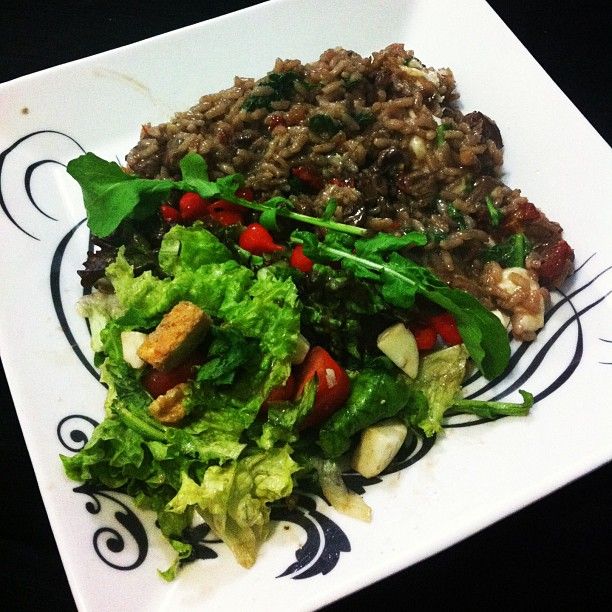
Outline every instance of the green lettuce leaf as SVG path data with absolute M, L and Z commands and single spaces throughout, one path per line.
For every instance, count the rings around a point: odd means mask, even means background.
M 193 271 L 206 264 L 217 263 L 222 263 L 232 259 L 232 255 L 228 248 L 211 233 L 203 228 L 200 224 L 196 223 L 192 226 L 175 225 L 164 235 L 159 253 L 159 266 L 168 275 L 175 276 L 182 271 L 187 270 Z
M 468 354 L 463 345 L 456 345 L 430 354 L 422 358 L 414 388 L 425 396 L 428 408 L 426 414 L 419 413 L 419 420 L 412 423 L 421 429 L 428 437 L 442 430 L 442 422 L 444 415 L 460 396 L 462 382 L 465 376 Z
M 284 447 L 257 452 L 222 466 L 211 466 L 205 471 L 201 484 L 184 474 L 180 489 L 167 506 L 166 511 L 182 514 L 193 507 L 213 530 L 231 549 L 239 563 L 246 568 L 254 565 L 259 547 L 268 535 L 270 519 L 270 503 L 288 496 L 293 488 L 293 475 L 299 467 L 291 458 L 289 448 Z
M 78 313 L 83 317 L 88 319 L 91 339 L 91 347 L 94 352 L 100 352 L 103 346 L 101 336 L 101 332 L 110 320 L 116 318 L 122 314 L 123 310 L 119 301 L 115 295 L 98 292 L 81 297 L 77 304 Z
M 267 450 L 280 442 L 291 444 L 299 439 L 295 428 L 309 414 L 313 407 L 316 391 L 316 385 L 313 378 L 306 386 L 300 398 L 294 401 L 287 401 L 272 403 L 268 408 L 267 419 L 262 428 L 262 432 L 258 440 L 258 445 L 262 448 Z

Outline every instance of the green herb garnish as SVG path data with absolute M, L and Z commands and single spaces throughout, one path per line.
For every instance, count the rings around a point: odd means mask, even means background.
M 316 134 L 325 137 L 331 137 L 342 129 L 342 124 L 327 114 L 323 113 L 317 114 L 310 117 L 308 121 L 308 126 L 311 131 Z
M 494 246 L 490 247 L 483 252 L 483 261 L 496 261 L 505 268 L 514 267 L 524 267 L 526 256 L 530 253 L 533 248 L 532 244 L 523 233 L 518 233 L 509 237 L 503 242 Z
M 495 227 L 499 226 L 503 217 L 503 213 L 495 207 L 493 200 L 490 196 L 486 196 L 485 200 L 491 223 L 491 225 Z
M 239 174 L 229 175 L 214 181 L 209 180 L 205 161 L 198 153 L 189 153 L 179 163 L 183 179 L 176 181 L 169 179 L 146 179 L 124 172 L 117 163 L 104 160 L 92 153 L 88 153 L 68 162 L 67 171 L 81 186 L 89 227 L 94 236 L 107 237 L 126 219 L 143 219 L 156 213 L 160 204 L 167 200 L 173 190 L 198 192 L 204 199 L 218 196 L 231 202 L 265 214 L 265 222 L 272 228 L 278 215 L 296 221 L 354 235 L 365 235 L 367 229 L 294 212 L 292 201 L 282 197 L 275 197 L 263 202 L 251 202 L 235 195 L 237 189 L 243 185 L 245 179 Z
M 451 408 L 450 413 L 455 414 L 469 413 L 484 418 L 495 418 L 503 416 L 526 416 L 533 405 L 534 399 L 532 394 L 523 390 L 518 390 L 523 399 L 522 403 L 493 401 L 461 399 L 455 400 Z
M 448 123 L 442 123 L 436 127 L 436 135 L 435 140 L 437 146 L 442 146 L 445 141 L 445 133 L 447 130 L 452 128 L 452 125 Z
M 448 203 L 446 208 L 448 216 L 457 226 L 460 230 L 467 229 L 467 224 L 464 215 L 459 211 L 457 209 L 452 203 Z
M 250 95 L 243 103 L 242 108 L 250 112 L 260 108 L 270 108 L 271 102 L 291 99 L 294 92 L 295 83 L 303 81 L 299 74 L 293 71 L 288 71 L 281 73 L 271 73 L 261 81 L 258 85 L 268 87 L 272 89 L 272 93 L 261 95 Z
M 345 89 L 347 89 L 347 90 L 352 88 L 362 81 L 362 77 L 360 76 L 356 76 L 358 77 L 342 77 L 342 80 L 344 84 Z
M 358 124 L 361 129 L 363 129 L 374 123 L 376 120 L 375 114 L 370 111 L 365 110 L 357 112 L 352 116 Z

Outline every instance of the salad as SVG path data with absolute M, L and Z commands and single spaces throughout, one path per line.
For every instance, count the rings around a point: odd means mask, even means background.
M 518 338 L 530 340 L 542 323 L 544 297 L 533 269 L 550 265 L 550 244 L 533 240 L 517 212 L 517 192 L 498 184 L 482 197 L 478 213 L 459 212 L 472 191 L 493 175 L 493 166 L 473 166 L 457 152 L 458 167 L 470 170 L 453 176 L 465 192 L 443 206 L 446 219 L 441 219 L 439 198 L 422 197 L 436 212 L 427 219 L 404 206 L 409 199 L 421 212 L 425 206 L 408 192 L 408 154 L 412 173 L 427 159 L 409 146 L 385 170 L 386 178 L 404 186 L 387 194 L 399 221 L 382 227 L 371 216 L 347 217 L 347 197 L 367 196 L 364 175 L 373 175 L 366 156 L 361 167 L 313 185 L 314 167 L 322 180 L 329 168 L 312 162 L 322 149 L 301 149 L 283 181 L 262 183 L 262 161 L 251 159 L 244 172 L 227 172 L 221 157 L 192 148 L 163 166 L 133 168 L 145 159 L 141 143 L 130 153 L 128 169 L 88 153 L 68 163 L 68 171 L 81 185 L 93 245 L 80 276 L 87 291 L 77 306 L 90 325 L 92 349 L 107 393 L 104 418 L 80 453 L 61 457 L 68 477 L 130 494 L 138 506 L 156 511 L 158 527 L 176 552 L 176 561 L 160 575 L 172 580 L 181 566 L 196 558 L 186 533 L 195 520 L 204 520 L 244 567 L 252 566 L 269 532 L 271 504 L 292 504 L 292 494 L 301 486 L 315 487 L 337 511 L 368 521 L 372 512 L 363 499 L 346 487 L 341 474 L 350 468 L 369 479 L 383 473 L 411 435 L 430 437 L 442 432 L 447 415 L 466 412 L 485 418 L 528 414 L 534 398 L 525 390 L 519 403 L 462 399 L 460 385 L 473 367 L 490 380 L 502 375 L 510 358 L 509 328 Z M 318 64 L 306 66 L 280 63 L 262 80 L 245 85 L 232 109 L 251 132 L 266 129 L 271 143 L 288 126 L 270 118 L 299 108 L 299 126 L 314 132 L 312 148 L 356 127 L 337 118 L 324 96 L 316 97 L 330 77 Z M 361 87 L 370 118 L 357 127 L 362 146 L 374 129 L 381 139 L 383 101 L 372 99 L 367 78 L 381 86 L 379 61 L 391 62 L 402 88 L 397 99 L 431 73 L 396 44 L 366 63 L 355 85 L 340 71 L 354 111 Z M 431 260 L 443 241 L 474 227 L 473 218 L 488 229 L 491 241 L 463 233 L 473 262 L 480 261 L 480 272 L 492 286 L 487 298 L 457 279 L 441 278 Z M 429 114 L 446 118 L 423 145 L 439 156 L 441 146 L 451 157 L 454 147 L 444 134 L 466 129 L 458 110 L 446 116 L 452 100 L 444 85 L 448 100 L 431 94 Z M 199 127 L 203 133 L 227 119 L 214 114 Z M 550 275 L 558 281 L 569 258 L 566 254 Z M 320 63 L 346 56 L 342 49 L 324 53 Z M 329 148 L 323 159 L 338 171 L 337 160 Z M 514 308 L 531 300 L 534 309 L 527 311 Z M 149 126 L 142 129 L 146 140 L 155 131 Z M 451 223 L 444 237 L 434 232 Z M 496 143 L 480 134 L 491 150 Z M 505 215 L 513 224 L 501 225 Z

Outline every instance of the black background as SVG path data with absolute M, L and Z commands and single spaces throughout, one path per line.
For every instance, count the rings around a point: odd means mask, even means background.
M 611 609 L 612 529 L 609 522 L 612 508 L 612 465 L 607 465 L 447 550 L 404 571 L 328 607 L 333 612 L 393 601 L 398 608 L 435 609 L 439 605 L 485 609 L 494 606 L 504 609 Z M 252 1 L 204 2 L 173 0 L 169 2 L 101 2 L 90 0 L 41 4 L 5 0 L 0 10 L 3 34 L 0 38 L 0 82 L 129 43 L 257 3 Z M 73 602 L 41 500 L 3 372 L 0 372 L 0 471 L 0 600 L 6 610 L 75 610 Z M 608 49 L 612 20 L 612 3 L 589 1 L 570 4 L 554 2 L 517 2 L 489 0 L 490 4 L 532 54 L 607 141 L 612 144 L 610 92 L 612 65 Z M 609 206 L 611 194 L 602 194 L 598 206 Z M 578 422 L 577 427 L 595 427 L 599 424 Z

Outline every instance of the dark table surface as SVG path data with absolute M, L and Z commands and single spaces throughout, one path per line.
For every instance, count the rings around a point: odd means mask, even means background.
M 612 563 L 612 465 L 608 464 L 464 541 L 404 571 L 328 607 L 331 611 L 349 610 L 387 601 L 416 609 L 435 608 L 439 603 L 484 610 L 492 606 L 528 610 L 541 600 L 540 609 L 579 610 L 610 609 L 612 598 L 610 571 Z M 257 3 L 250 0 L 146 2 L 109 2 L 89 0 L 42 3 L 4 0 L 1 11 L 4 34 L 0 38 L 0 82 L 129 43 Z M 0 468 L 3 472 L 0 481 L 0 600 L 5 610 L 71 610 L 75 608 L 44 509 L 4 375 L 0 371 Z M 524 2 L 489 0 L 494 9 L 603 137 L 612 144 L 610 83 L 612 79 L 612 64 L 608 50 L 612 20 L 612 2 L 588 0 L 567 9 L 564 2 Z M 601 206 L 609 202 L 610 194 L 602 194 Z

